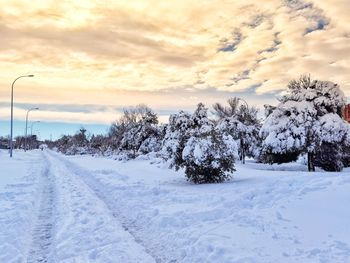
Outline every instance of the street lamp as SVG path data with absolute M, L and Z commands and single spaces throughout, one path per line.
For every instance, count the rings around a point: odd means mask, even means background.
M 27 149 L 27 140 L 28 134 L 27 136 L 28 122 L 28 115 L 30 111 L 35 110 L 39 110 L 39 108 L 37 107 L 35 108 L 29 108 L 31 109 L 27 110 L 26 119 L 26 123 L 25 134 L 25 138 L 24 151 L 28 150 Z
M 11 122 L 10 139 L 10 156 L 12 159 L 13 145 L 13 95 L 14 85 L 17 80 L 21 78 L 28 77 L 34 77 L 34 75 L 22 75 L 24 76 L 20 76 L 13 81 L 11 91 Z

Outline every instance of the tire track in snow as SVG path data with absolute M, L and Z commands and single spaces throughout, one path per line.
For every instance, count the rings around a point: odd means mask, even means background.
M 32 237 L 32 245 L 27 259 L 27 263 L 41 263 L 52 262 L 50 258 L 53 238 L 52 232 L 53 228 L 54 221 L 53 217 L 54 203 L 54 184 L 53 179 L 50 173 L 50 166 L 46 158 L 44 156 L 44 161 L 47 165 L 42 175 L 41 182 L 41 191 L 40 204 L 36 224 L 33 230 Z
M 118 217 L 111 208 L 111 207 L 101 196 L 97 191 L 86 182 L 84 176 L 76 170 L 74 166 L 68 161 L 62 157 L 52 152 L 47 151 L 48 158 L 54 168 L 53 171 L 58 171 L 64 172 L 64 177 L 68 177 L 64 181 L 64 185 L 71 189 L 73 194 L 82 198 L 81 201 L 85 200 L 87 198 L 91 201 L 90 205 L 100 203 L 99 207 L 107 210 L 104 210 L 110 217 L 114 223 L 108 223 L 111 226 L 115 224 L 120 227 L 123 231 L 129 235 L 133 243 L 140 247 L 147 256 L 143 261 L 136 261 L 139 262 L 150 262 L 150 261 L 159 263 L 164 262 L 170 262 L 168 261 L 164 261 L 152 253 L 150 253 L 149 249 L 129 231 L 118 219 Z M 126 253 L 135 253 L 135 251 L 123 251 Z M 83 170 L 84 175 L 90 174 L 87 171 Z M 58 184 L 61 180 L 61 179 L 56 181 Z M 62 181 L 58 187 L 61 187 Z M 56 172 L 52 173 L 56 176 Z M 56 169 L 58 166 L 58 170 Z M 67 184 L 68 182 L 69 186 Z

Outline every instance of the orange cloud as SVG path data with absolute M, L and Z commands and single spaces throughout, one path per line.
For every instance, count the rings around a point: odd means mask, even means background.
M 283 90 L 290 79 L 295 78 L 304 73 L 311 73 L 313 77 L 337 82 L 350 97 L 350 55 L 349 6 L 347 0 L 303 1 L 285 1 L 281 0 L 263 1 L 149 1 L 46 1 L 2 0 L 0 7 L 0 101 L 8 101 L 9 87 L 12 80 L 20 74 L 33 73 L 37 76 L 32 80 L 24 79 L 16 85 L 16 100 L 20 102 L 61 104 L 68 103 L 110 105 L 129 105 L 144 102 L 158 108 L 175 107 L 188 107 L 188 102 L 175 96 L 176 100 L 164 95 L 168 89 L 178 89 L 181 95 L 184 88 L 195 90 L 198 98 L 211 102 L 211 95 L 202 91 L 209 88 L 232 93 L 248 91 L 264 94 Z M 86 117 L 76 115 L 77 119 Z

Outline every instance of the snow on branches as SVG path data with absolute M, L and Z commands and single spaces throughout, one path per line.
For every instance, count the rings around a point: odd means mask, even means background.
M 259 133 L 263 139 L 262 152 L 275 154 L 304 153 L 308 153 L 308 165 L 309 171 L 315 171 L 314 158 L 317 157 L 317 153 L 324 143 L 332 144 L 341 143 L 347 141 L 349 136 L 349 124 L 344 121 L 341 117 L 343 108 L 345 104 L 345 97 L 338 85 L 328 81 L 311 80 L 309 76 L 303 76 L 298 80 L 294 80 L 289 83 L 288 88 L 288 93 L 282 97 L 280 103 L 269 115 L 265 121 Z
M 214 122 L 208 118 L 207 108 L 201 102 L 192 115 L 181 112 L 170 117 L 169 124 L 164 140 L 163 146 L 164 155 L 170 159 L 170 164 L 177 169 L 181 168 L 185 168 L 185 173 L 189 181 L 196 183 L 216 183 L 224 181 L 230 178 L 231 174 L 234 170 L 234 162 L 237 157 L 237 146 L 232 136 L 216 128 Z

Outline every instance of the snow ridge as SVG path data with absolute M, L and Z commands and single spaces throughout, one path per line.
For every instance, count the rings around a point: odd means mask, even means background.
M 157 261 L 146 250 L 142 245 L 135 240 L 116 218 L 106 204 L 74 171 L 65 161 L 52 152 L 47 151 L 46 155 L 51 164 L 51 172 L 57 183 L 57 209 L 58 213 L 55 216 L 57 224 L 55 236 L 55 256 L 56 262 L 66 263 L 85 262 L 83 263 L 94 262 L 108 263 L 121 262 L 132 262 L 136 263 L 141 262 L 149 263 Z
M 54 181 L 50 172 L 50 165 L 48 164 L 45 169 L 42 175 L 42 187 L 40 201 L 40 205 L 37 217 L 37 221 L 32 234 L 32 245 L 27 259 L 27 263 L 42 262 L 52 262 L 51 256 L 53 237 L 53 230 L 54 220 L 53 216 L 54 212 L 54 198 L 55 192 Z
M 90 174 L 90 172 L 73 163 L 54 152 L 50 152 L 50 155 L 62 162 L 72 173 L 80 178 L 83 182 L 103 203 L 110 211 L 113 216 L 116 220 L 123 228 L 127 232 L 132 236 L 134 241 L 143 248 L 148 255 L 153 258 L 156 263 L 167 262 L 171 263 L 178 261 L 170 259 L 167 256 L 161 253 L 160 254 L 161 248 L 155 248 L 148 242 L 137 234 L 137 226 L 134 225 L 133 222 L 128 222 L 115 208 L 108 198 L 106 197 L 105 192 L 100 186 L 99 181 L 95 179 L 93 175 Z

